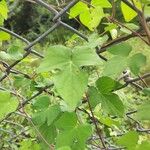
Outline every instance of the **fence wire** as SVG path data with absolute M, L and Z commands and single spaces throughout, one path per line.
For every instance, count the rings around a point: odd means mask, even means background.
M 30 79 L 31 79 L 30 75 L 13 68 L 15 67 L 26 58 L 31 54 L 32 54 L 40 58 L 44 58 L 44 56 L 35 50 L 33 47 L 42 40 L 48 35 L 50 34 L 56 29 L 60 26 L 62 26 L 66 29 L 67 29 L 76 34 L 80 37 L 86 41 L 88 41 L 88 40 L 87 36 L 83 34 L 71 26 L 67 24 L 61 20 L 62 16 L 73 6 L 80 0 L 73 0 L 65 7 L 60 11 L 59 12 L 55 9 L 51 5 L 47 3 L 42 0 L 34 0 L 37 4 L 46 9 L 51 13 L 55 15 L 54 16 L 52 20 L 53 24 L 50 28 L 37 38 L 33 41 L 31 42 L 19 35 L 3 27 L 0 27 L 0 30 L 10 34 L 11 35 L 18 39 L 22 41 L 26 44 L 26 47 L 24 49 L 25 53 L 24 53 L 22 58 L 20 59 L 19 59 L 11 64 L 10 65 L 5 62 L 1 60 L 0 59 L 0 64 L 2 64 L 5 69 L 4 74 L 0 79 L 0 83 L 1 83 L 6 79 L 7 79 L 10 74 L 20 74 L 24 76 L 25 78 Z M 24 101 L 20 104 L 15 112 L 12 112 L 7 115 L 4 119 L 0 121 L 0 123 L 4 123 L 4 122 L 8 123 L 12 123 L 7 121 L 6 120 L 13 115 L 18 115 L 19 112 L 18 111 L 32 100 L 34 99 L 47 90 L 53 86 L 53 82 L 52 84 L 46 86 L 42 88 L 39 88 L 35 94 L 29 98 L 28 99 L 23 97 L 17 93 L 8 89 L 3 88 L 5 87 L 0 86 L 0 90 L 4 91 L 8 91 L 14 95 L 23 99 Z M 138 126 L 137 130 L 139 130 L 141 132 L 145 132 L 150 133 L 150 130 L 148 129 L 143 129 L 143 128 L 140 123 L 132 119 L 130 115 L 131 115 L 134 113 L 136 113 L 136 111 L 131 112 L 127 113 L 127 117 L 130 117 L 131 120 L 136 122 L 137 126 Z M 96 48 L 96 50 L 101 59 L 102 59 L 106 61 L 108 60 L 99 53 L 102 52 L 108 47 L 106 46 L 104 46 L 104 47 L 100 49 Z M 139 78 L 136 78 L 129 81 L 129 79 L 126 83 L 126 87 L 127 85 L 140 80 Z M 145 78 L 150 76 L 150 74 L 147 74 L 140 78 Z M 123 37 L 126 39 L 130 38 L 131 34 L 129 37 Z M 23 130 L 24 133 L 27 130 Z M 10 134 L 12 133 L 8 132 L 6 133 Z M 114 42 L 117 43 L 117 42 L 118 41 Z M 2 130 L 2 129 L 0 130 L 1 132 Z M 16 134 L 15 137 L 17 137 Z

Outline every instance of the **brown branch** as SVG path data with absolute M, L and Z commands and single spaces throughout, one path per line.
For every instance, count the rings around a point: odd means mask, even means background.
M 105 142 L 102 136 L 101 135 L 101 131 L 98 126 L 97 123 L 96 119 L 93 112 L 92 107 L 89 100 L 88 96 L 86 93 L 86 97 L 90 111 L 92 116 L 93 122 L 95 126 L 97 133 L 101 142 L 104 149 L 107 150 L 107 148 L 105 144 Z
M 133 79 L 129 79 L 129 80 L 125 82 L 130 83 L 138 81 L 142 79 L 149 78 L 150 77 L 150 73 L 146 73 L 148 74 L 144 74 L 144 75 Z
M 127 29 L 133 33 L 131 34 L 135 34 L 133 35 L 137 36 L 142 40 L 148 45 L 150 45 L 150 43 L 144 39 L 142 35 L 135 31 L 129 28 L 114 18 L 109 17 L 108 20 L 110 20 L 110 22 L 112 22 L 118 25 Z

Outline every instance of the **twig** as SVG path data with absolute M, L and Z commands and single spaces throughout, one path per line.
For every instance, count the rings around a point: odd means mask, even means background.
M 98 126 L 97 123 L 97 122 L 94 115 L 91 105 L 88 98 L 88 96 L 86 93 L 86 97 L 89 107 L 90 111 L 92 116 L 93 122 L 97 131 L 97 133 L 101 142 L 104 149 L 107 150 L 107 148 L 105 144 L 105 142 L 102 136 L 101 135 L 101 131 Z

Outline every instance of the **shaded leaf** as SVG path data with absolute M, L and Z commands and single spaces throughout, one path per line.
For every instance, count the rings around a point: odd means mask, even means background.
M 120 43 L 111 47 L 106 50 L 111 53 L 111 54 L 123 56 L 128 56 L 131 51 L 132 51 L 132 47 L 127 43 L 123 42 L 124 43 Z
M 77 115 L 73 112 L 69 113 L 71 112 L 64 112 L 60 118 L 55 122 L 55 126 L 60 130 L 69 130 L 75 127 L 77 123 Z
M 102 77 L 101 77 L 96 81 L 96 85 L 100 92 L 104 94 L 106 94 L 118 89 L 118 88 L 122 86 L 119 82 L 114 80 L 109 77 L 105 76 Z
M 136 75 L 138 75 L 139 72 L 141 67 L 145 65 L 146 63 L 146 55 L 145 57 L 142 53 L 138 53 L 134 55 L 129 59 L 129 66 L 132 72 Z

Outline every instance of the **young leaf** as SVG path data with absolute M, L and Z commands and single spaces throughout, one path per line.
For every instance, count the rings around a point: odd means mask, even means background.
M 103 8 L 99 6 L 98 6 L 94 8 L 91 8 L 90 11 L 91 11 L 90 16 L 91 18 L 89 24 L 84 24 L 92 31 L 99 25 L 102 19 L 105 15 L 103 11 Z
M 6 14 L 8 14 L 8 10 L 7 5 L 5 0 L 1 0 L 0 3 L 0 12 L 1 16 L 5 19 L 7 19 L 8 15 Z
M 82 24 L 89 28 L 92 31 L 98 26 L 101 20 L 105 15 L 104 16 L 103 8 L 99 5 L 98 5 L 94 7 L 89 8 L 88 5 L 83 2 L 80 2 L 78 3 L 74 6 L 71 8 L 69 15 L 69 18 L 74 18 L 78 16 L 79 16 L 79 18 Z
M 81 14 L 82 14 L 88 10 L 89 10 L 88 6 L 86 6 L 88 5 L 83 2 L 78 2 L 77 4 L 73 6 L 70 10 L 69 17 L 71 19 L 76 17 Z
M 136 12 L 126 4 L 123 2 L 121 2 L 121 8 L 125 21 L 128 22 L 130 21 L 137 16 L 137 12 Z M 135 7 L 138 7 L 136 8 L 141 9 L 141 3 L 139 1 L 135 0 L 133 0 L 134 2 Z
M 111 8 L 112 7 L 110 2 L 107 0 L 101 0 L 103 1 L 97 0 L 92 0 L 91 3 L 93 6 L 100 6 L 104 8 Z
M 74 110 L 78 103 L 80 101 L 87 86 L 88 80 L 88 75 L 84 72 L 83 72 L 75 66 L 73 65 L 75 64 L 70 64 L 70 66 L 66 67 L 64 71 L 60 72 L 54 76 L 54 85 L 55 85 L 58 92 L 64 100 L 68 105 L 70 109 L 70 110 Z
M 90 9 L 88 8 L 87 7 L 86 11 L 85 11 L 79 15 L 80 20 L 82 24 L 89 28 L 91 31 L 92 29 L 90 25 L 91 19 L 90 15 L 91 17 Z
M 137 16 L 137 13 L 127 5 L 123 2 L 121 2 L 121 8 L 125 21 L 128 22 L 130 21 Z
M 8 33 L 1 31 L 0 32 L 0 41 L 10 40 L 10 35 Z

